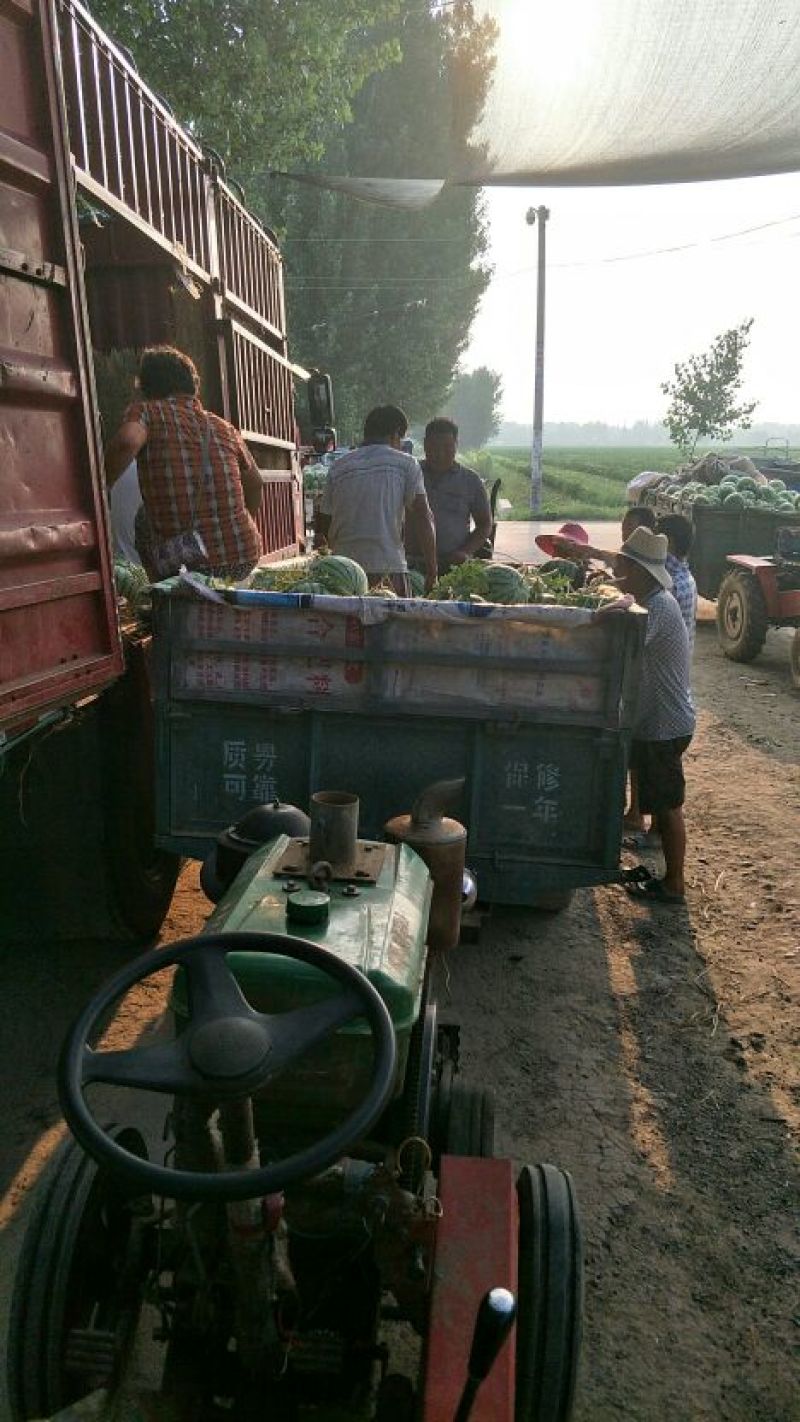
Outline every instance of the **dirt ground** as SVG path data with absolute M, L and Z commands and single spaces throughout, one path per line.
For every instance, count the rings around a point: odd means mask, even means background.
M 800 1417 L 798 1266 L 796 1141 L 800 1122 L 800 934 L 798 697 L 788 682 L 788 634 L 772 633 L 764 656 L 747 668 L 723 660 L 710 624 L 699 626 L 695 682 L 700 715 L 698 734 L 688 754 L 689 891 L 686 910 L 647 908 L 615 888 L 580 892 L 563 915 L 495 912 L 479 942 L 451 955 L 447 1013 L 462 1021 L 463 1071 L 497 1092 L 498 1150 L 522 1161 L 550 1160 L 572 1171 L 582 1207 L 587 1268 L 585 1341 L 577 1412 L 578 1422 L 700 1422 L 796 1422 Z M 0 960 L 3 1042 L 0 1078 L 4 1115 L 0 1163 L 0 1311 L 6 1311 L 14 1261 L 36 1176 L 58 1132 L 52 1073 L 62 1032 L 90 989 L 127 955 L 119 948 L 88 943 L 58 948 L 45 945 Z M 185 871 L 163 934 L 167 941 L 199 928 L 206 910 L 192 867 Z M 124 1036 L 152 1016 L 153 997 L 136 1002 L 120 1027 Z

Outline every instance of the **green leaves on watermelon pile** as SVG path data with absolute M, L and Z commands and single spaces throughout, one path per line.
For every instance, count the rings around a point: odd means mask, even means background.
M 527 604 L 573 606 L 593 609 L 620 596 L 615 590 L 594 588 L 574 589 L 568 576 L 560 572 L 542 572 L 533 567 L 518 568 L 482 560 L 470 560 L 451 569 L 438 580 L 430 594 L 432 600 L 477 601 L 509 605 Z
M 542 572 L 533 567 L 516 568 L 509 565 L 483 560 L 470 560 L 446 572 L 433 587 L 429 599 L 439 601 L 480 602 L 489 604 L 520 605 L 528 604 L 574 606 L 593 609 L 620 596 L 613 587 L 574 589 L 569 575 L 562 571 Z M 258 568 L 250 579 L 250 587 L 261 591 L 311 593 L 344 596 L 396 597 L 389 587 L 368 588 L 366 574 L 354 560 L 338 555 L 323 555 L 296 561 L 289 565 L 269 565 Z M 413 597 L 424 597 L 424 581 L 419 573 L 410 572 Z
M 287 566 L 266 566 L 258 568 L 250 578 L 250 587 L 260 590 L 288 592 L 311 592 L 342 596 L 366 596 L 369 590 L 366 573 L 356 561 L 340 555 L 323 555 Z

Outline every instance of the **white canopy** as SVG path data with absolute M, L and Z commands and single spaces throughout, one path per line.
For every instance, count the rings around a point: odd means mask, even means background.
M 496 20 L 495 65 L 482 120 L 474 136 L 475 162 L 441 177 L 448 184 L 561 186 L 668 183 L 761 175 L 800 170 L 800 0 L 475 0 L 476 13 Z M 359 197 L 416 208 L 432 200 L 440 188 L 430 182 L 363 180 L 354 175 L 330 181 Z

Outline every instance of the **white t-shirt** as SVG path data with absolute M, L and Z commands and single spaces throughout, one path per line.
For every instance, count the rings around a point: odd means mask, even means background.
M 333 553 L 353 558 L 369 574 L 404 572 L 407 567 L 403 542 L 405 512 L 425 490 L 421 467 L 414 457 L 383 444 L 367 444 L 344 455 L 331 466 L 321 500 L 321 512 L 332 517 L 328 541 Z
M 128 562 L 141 565 L 141 560 L 135 545 L 135 522 L 138 511 L 142 504 L 142 497 L 138 477 L 137 464 L 134 459 L 127 467 L 110 489 L 109 498 L 113 547 L 115 555 Z

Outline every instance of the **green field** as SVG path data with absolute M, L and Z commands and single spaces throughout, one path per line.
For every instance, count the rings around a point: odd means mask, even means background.
M 619 518 L 626 505 L 626 484 L 643 469 L 671 471 L 681 462 L 678 451 L 668 446 L 649 447 L 556 447 L 545 449 L 543 471 L 543 499 L 540 517 L 551 519 L 578 517 L 595 520 Z M 501 517 L 509 519 L 529 519 L 530 449 L 494 446 L 475 454 L 464 453 L 463 459 L 490 481 L 499 477 L 502 481 L 500 496 L 511 501 L 512 508 L 503 512 Z

